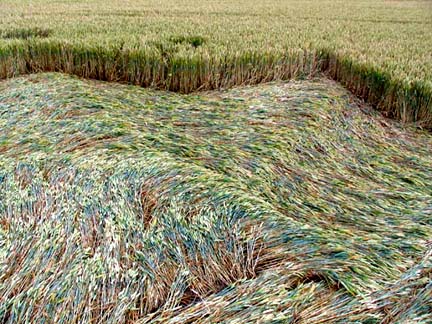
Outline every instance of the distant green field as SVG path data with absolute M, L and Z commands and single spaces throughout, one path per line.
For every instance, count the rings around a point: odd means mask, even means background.
M 198 89 L 212 89 L 279 79 L 289 79 L 312 75 L 323 71 L 389 116 L 425 127 L 432 128 L 432 1 L 387 1 L 381 0 L 349 1 L 277 1 L 198 1 L 194 0 L 174 1 L 119 1 L 68 1 L 30 0 L 4 1 L 0 1 L 0 77 L 8 77 L 31 72 L 60 71 L 100 80 L 119 81 L 189 93 Z
M 5 323 L 263 323 L 430 323 L 432 311 L 431 269 L 432 205 L 432 136 L 385 119 L 369 107 L 361 104 L 337 83 L 323 79 L 237 88 L 228 91 L 183 95 L 95 81 L 86 81 L 59 74 L 38 74 L 0 82 L 0 322 Z

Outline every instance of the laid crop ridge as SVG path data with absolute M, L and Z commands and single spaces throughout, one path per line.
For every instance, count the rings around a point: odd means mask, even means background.
M 166 40 L 149 41 L 149 47 L 133 49 L 125 47 L 125 42 L 114 43 L 110 46 L 82 44 L 78 46 L 63 41 L 47 39 L 32 36 L 48 37 L 49 31 L 38 28 L 32 29 L 18 29 L 3 33 L 3 38 L 21 38 L 25 41 L 5 44 L 0 49 L 0 78 L 8 78 L 26 74 L 42 72 L 61 72 L 79 76 L 84 78 L 115 82 L 120 82 L 183 93 L 189 93 L 201 90 L 211 90 L 249 84 L 255 84 L 277 80 L 288 80 L 315 76 L 319 73 L 324 73 L 379 110 L 386 116 L 425 128 L 432 128 L 432 89 L 428 83 L 420 80 L 399 80 L 386 71 L 369 64 L 362 63 L 347 55 L 339 55 L 335 49 L 322 47 L 308 48 L 293 48 L 280 51 L 244 50 L 224 56 L 213 56 L 199 49 L 207 42 L 203 36 L 171 36 Z
M 428 322 L 431 318 L 430 259 L 432 170 L 430 162 L 431 138 L 429 133 L 409 128 L 382 116 L 356 99 L 334 82 L 324 79 L 274 83 L 187 95 L 144 89 L 139 87 L 85 80 L 56 73 L 40 73 L 0 82 L 0 151 L 0 319 L 6 323 L 46 321 L 169 323 L 201 322 L 206 323 L 237 321 L 248 323 L 295 320 L 300 323 L 347 322 Z

